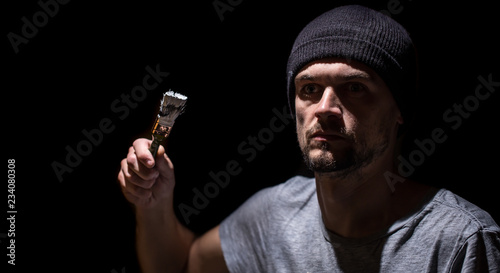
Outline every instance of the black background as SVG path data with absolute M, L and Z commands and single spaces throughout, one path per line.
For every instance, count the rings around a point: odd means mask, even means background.
M 16 160 L 16 269 L 31 268 L 56 272 L 135 272 L 137 268 L 134 249 L 134 218 L 131 208 L 122 196 L 116 180 L 120 162 L 135 138 L 148 137 L 162 93 L 170 88 L 189 96 L 187 111 L 178 120 L 168 141 L 168 152 L 176 167 L 176 203 L 192 204 L 193 188 L 202 189 L 211 179 L 208 173 L 224 170 L 228 161 L 237 160 L 243 170 L 197 215 L 192 215 L 188 227 L 200 233 L 217 224 L 254 192 L 264 187 L 280 183 L 301 171 L 302 165 L 293 124 L 273 135 L 272 141 L 249 162 L 237 149 L 238 145 L 268 126 L 275 109 L 281 112 L 286 104 L 286 61 L 296 35 L 311 20 L 327 10 L 353 1 L 243 1 L 224 13 L 222 22 L 211 1 L 133 1 L 94 1 L 72 1 L 59 7 L 58 13 L 48 21 L 28 43 L 19 45 L 19 53 L 15 53 L 7 37 L 9 31 L 21 35 L 24 15 L 30 20 L 41 8 L 36 1 L 7 1 L 3 6 L 5 60 L 3 97 L 4 141 L 5 156 Z M 420 95 L 415 126 L 408 140 L 429 138 L 434 128 L 443 128 L 448 137 L 414 172 L 415 178 L 432 185 L 448 188 L 487 211 L 499 222 L 497 165 L 499 149 L 497 124 L 499 95 L 493 92 L 455 131 L 442 118 L 443 113 L 474 93 L 480 75 L 500 82 L 497 7 L 482 1 L 439 3 L 434 1 L 400 0 L 402 11 L 391 16 L 405 26 L 413 37 L 420 60 Z M 109 118 L 115 128 L 69 173 L 59 182 L 51 166 L 54 161 L 65 164 L 66 146 L 74 148 L 85 138 L 81 131 L 97 128 L 103 118 Z M 161 71 L 170 73 L 156 89 L 148 92 L 146 98 L 122 120 L 110 109 L 111 103 L 142 83 L 146 65 L 155 68 L 159 63 Z M 377 10 L 387 9 L 388 0 L 364 3 Z M 7 182 L 3 197 L 2 213 L 7 211 Z M 7 249 L 7 238 L 0 238 L 1 254 Z M 0 231 L 5 235 L 8 225 L 4 219 Z M 6 256 L 2 255 L 2 266 L 8 262 Z M 410 145 L 405 151 L 410 152 L 416 148 Z

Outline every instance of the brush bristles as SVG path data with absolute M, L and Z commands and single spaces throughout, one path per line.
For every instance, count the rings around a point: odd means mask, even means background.
M 165 93 L 164 92 L 164 97 L 166 96 L 176 98 L 182 100 L 187 100 L 187 96 L 185 96 L 179 93 L 177 93 L 171 90 L 170 90 Z
M 187 97 L 179 93 L 176 93 L 170 90 L 164 94 L 161 104 L 160 109 L 158 116 L 160 125 L 167 126 L 173 126 L 174 121 L 178 116 L 184 112 L 186 105 Z

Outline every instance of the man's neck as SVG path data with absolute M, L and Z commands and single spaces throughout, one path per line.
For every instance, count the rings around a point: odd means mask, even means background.
M 327 229 L 343 237 L 359 238 L 368 236 L 389 227 L 393 223 L 411 211 L 422 199 L 430 187 L 407 180 L 397 185 L 393 192 L 384 175 L 385 171 L 368 171 L 366 169 L 356 174 L 338 177 L 327 174 L 316 173 L 317 195 L 324 223 Z M 378 170 L 384 170 L 384 168 L 378 168 Z

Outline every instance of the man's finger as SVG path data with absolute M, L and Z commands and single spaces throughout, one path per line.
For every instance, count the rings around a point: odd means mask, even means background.
M 155 160 L 149 150 L 152 141 L 144 138 L 142 138 L 134 141 L 133 145 L 138 161 L 148 168 L 152 168 L 155 164 Z
M 156 160 L 157 164 L 155 169 L 158 169 L 160 175 L 170 180 L 172 179 L 173 181 L 173 165 L 170 159 L 166 153 L 164 147 L 160 145 L 157 153 Z

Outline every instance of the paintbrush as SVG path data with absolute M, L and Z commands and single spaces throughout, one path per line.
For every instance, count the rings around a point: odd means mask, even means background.
M 187 97 L 181 94 L 169 90 L 168 92 L 164 93 L 161 102 L 160 106 L 160 110 L 155 123 L 152 130 L 153 140 L 149 150 L 155 158 L 159 147 L 162 143 L 169 135 L 175 121 L 178 116 L 183 113 L 186 105 Z

